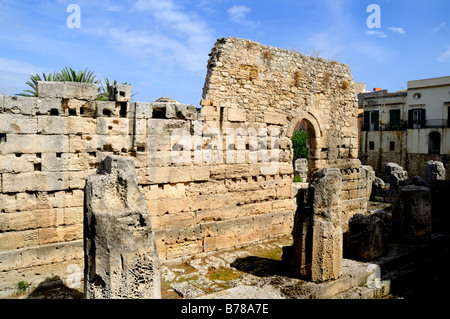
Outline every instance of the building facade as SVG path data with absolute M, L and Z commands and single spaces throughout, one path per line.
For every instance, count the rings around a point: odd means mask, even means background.
M 363 99 L 363 123 L 361 131 L 361 149 L 360 158 L 363 163 L 372 166 L 379 177 L 384 176 L 384 168 L 386 163 L 393 162 L 403 166 L 408 172 L 410 176 L 418 175 L 423 177 L 425 164 L 430 160 L 437 160 L 442 161 L 449 172 L 450 150 L 449 119 L 450 99 L 450 76 L 420 80 L 409 81 L 407 90 L 390 93 L 385 90 L 377 92 L 365 93 Z

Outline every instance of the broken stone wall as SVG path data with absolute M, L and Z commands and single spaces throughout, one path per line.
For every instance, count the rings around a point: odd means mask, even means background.
M 327 167 L 339 168 L 343 173 L 342 199 L 343 210 L 350 214 L 365 211 L 367 203 L 365 196 L 367 190 L 361 174 L 361 164 L 358 158 L 357 103 L 351 72 L 347 65 L 323 59 L 306 56 L 301 53 L 259 44 L 250 40 L 231 38 L 219 38 L 212 50 L 208 64 L 208 71 L 203 91 L 202 112 L 206 115 L 205 120 L 214 122 L 222 119 L 224 128 L 246 125 L 263 126 L 269 128 L 275 126 L 280 128 L 280 146 L 284 140 L 290 139 L 297 123 L 303 119 L 308 123 L 309 153 L 309 178 L 318 170 Z
M 47 82 L 38 83 L 38 97 L 0 96 L 0 277 L 3 291 L 10 291 L 21 279 L 37 283 L 49 277 L 58 276 L 65 281 L 73 275 L 73 264 L 83 270 L 83 192 L 86 177 L 95 173 L 100 162 L 108 155 L 120 155 L 134 159 L 139 186 L 148 205 L 160 259 L 184 257 L 289 234 L 292 230 L 294 207 L 291 191 L 293 173 L 291 142 L 290 138 L 297 123 L 304 118 L 310 128 L 309 175 L 324 167 L 339 168 L 343 174 L 341 202 L 346 219 L 366 208 L 367 180 L 357 156 L 357 104 L 350 71 L 347 65 L 305 56 L 300 53 L 262 45 L 248 40 L 227 38 L 218 40 L 212 51 L 200 109 L 165 98 L 149 103 L 131 102 L 131 87 L 123 86 L 111 96 L 113 101 L 96 101 L 97 87 L 91 84 Z
M 39 83 L 39 97 L 17 97 L 1 96 L 0 193 L 0 261 L 2 285 L 1 290 L 4 295 L 12 295 L 18 282 L 24 280 L 37 284 L 49 278 L 57 277 L 66 282 L 74 276 L 74 269 L 83 272 L 83 191 L 86 177 L 95 173 L 101 160 L 108 155 L 119 155 L 132 158 L 135 163 L 139 186 L 146 199 L 151 216 L 161 260 L 191 256 L 195 254 L 276 237 L 290 233 L 293 207 L 290 190 L 292 172 L 290 162 L 277 163 L 276 170 L 263 170 L 263 166 L 271 165 L 258 160 L 252 163 L 248 161 L 249 152 L 257 156 L 261 149 L 243 150 L 247 159 L 233 165 L 227 162 L 226 153 L 223 161 L 210 158 L 225 151 L 212 146 L 225 137 L 213 127 L 212 134 L 207 122 L 198 120 L 203 116 L 197 108 L 167 99 L 161 99 L 153 103 L 130 102 L 130 96 L 113 101 L 105 102 L 95 100 L 97 89 L 95 85 L 70 83 Z M 200 154 L 188 146 L 199 138 Z M 181 153 L 188 157 L 176 157 L 174 152 L 181 145 Z M 187 136 L 189 141 L 186 145 L 182 140 Z M 285 143 L 286 150 L 290 153 L 289 144 Z M 75 95 L 70 95 L 69 90 L 75 91 Z M 269 156 L 271 140 L 269 136 Z

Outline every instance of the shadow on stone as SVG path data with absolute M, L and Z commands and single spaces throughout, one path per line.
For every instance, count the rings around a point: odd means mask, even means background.
M 29 295 L 28 295 L 27 299 L 83 299 L 83 293 L 75 289 L 70 288 L 66 286 L 60 278 L 56 276 L 57 277 L 48 278 L 44 281 L 40 283 L 34 291 Z
M 260 277 L 268 277 L 277 275 L 288 276 L 287 269 L 286 271 L 285 265 L 282 261 L 266 258 L 254 256 L 247 256 L 249 257 L 238 258 L 233 262 L 230 265 L 240 271 L 244 272 Z

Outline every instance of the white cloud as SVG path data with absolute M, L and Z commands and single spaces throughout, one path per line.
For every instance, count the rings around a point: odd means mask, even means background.
M 247 15 L 252 11 L 249 7 L 241 5 L 242 6 L 235 5 L 227 10 L 229 18 L 232 22 L 248 27 L 253 28 L 254 28 L 258 25 L 255 22 L 247 18 Z
M 17 60 L 13 60 L 0 57 L 0 94 L 4 94 L 11 95 L 22 92 L 25 89 L 29 89 L 25 83 L 29 80 L 29 76 L 37 74 L 48 73 L 50 72 L 44 68 L 35 66 L 31 64 Z
M 16 60 L 12 60 L 0 57 L 0 71 L 5 72 L 9 72 L 30 75 L 47 71 L 43 68 L 37 67 L 31 64 Z
M 447 23 L 448 22 L 443 22 L 439 24 L 439 25 L 432 29 L 430 33 L 434 33 L 440 31 Z
M 340 38 L 336 35 L 325 32 L 321 32 L 316 34 L 312 37 L 307 40 L 307 44 L 311 49 L 311 55 L 315 56 L 316 55 L 323 58 L 332 59 L 336 58 L 345 48 L 344 48 Z
M 124 10 L 126 8 L 123 6 L 118 5 L 114 6 L 111 6 L 107 8 L 106 7 L 106 11 L 115 12 L 119 12 Z
M 388 27 L 388 31 L 389 30 L 395 33 L 404 34 L 406 33 L 403 28 L 399 27 Z
M 441 54 L 438 58 L 438 61 L 443 62 L 450 62 L 450 45 L 445 45 L 446 49 L 446 51 Z
M 209 27 L 206 22 L 193 12 L 186 12 L 184 8 L 176 4 L 171 0 L 139 0 L 130 8 L 136 16 L 142 15 L 146 20 L 137 20 L 132 27 L 116 24 L 112 21 L 104 21 L 104 25 L 92 31 L 98 36 L 105 37 L 115 49 L 124 55 L 132 58 L 140 64 L 156 68 L 170 70 L 180 68 L 189 72 L 204 72 L 207 62 L 207 56 L 214 42 L 214 32 Z
M 384 32 L 375 30 L 368 30 L 367 29 L 366 34 L 380 37 L 380 38 L 384 38 L 388 37 Z

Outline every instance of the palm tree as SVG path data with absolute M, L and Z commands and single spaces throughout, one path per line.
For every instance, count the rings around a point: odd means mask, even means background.
M 47 75 L 44 73 L 42 73 L 42 77 L 38 74 L 30 76 L 30 80 L 26 82 L 27 85 L 31 87 L 32 90 L 26 90 L 25 89 L 23 93 L 15 94 L 18 96 L 35 97 L 38 95 L 37 92 L 37 82 L 40 81 L 57 81 L 58 75 L 57 73 L 50 73 Z
M 65 67 L 59 74 L 59 78 L 58 80 L 62 82 L 77 82 L 100 84 L 101 80 L 97 80 L 95 74 L 94 76 L 94 71 L 88 71 L 87 67 L 84 71 L 81 70 L 77 72 L 71 68 Z

